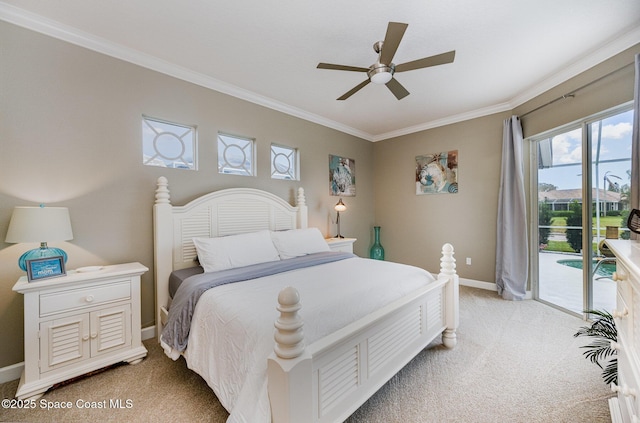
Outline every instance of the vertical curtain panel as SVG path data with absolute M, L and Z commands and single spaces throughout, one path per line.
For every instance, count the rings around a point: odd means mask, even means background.
M 528 248 L 525 191 L 523 165 L 523 150 L 524 146 L 521 123 L 516 115 L 504 121 L 502 157 L 497 223 L 496 264 L 496 281 L 498 292 L 505 300 L 521 300 L 525 298 L 528 273 Z
M 635 73 L 634 96 L 634 104 L 633 109 L 634 113 L 632 133 L 632 159 L 631 174 L 630 197 L 630 206 L 632 209 L 636 209 L 640 208 L 640 54 L 636 54 L 635 59 Z M 631 233 L 632 239 L 637 239 L 637 235 L 635 233 Z

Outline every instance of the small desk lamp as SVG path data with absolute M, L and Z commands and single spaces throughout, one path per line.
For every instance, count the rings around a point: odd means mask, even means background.
M 62 256 L 67 262 L 67 254 L 62 249 L 47 247 L 47 241 L 65 241 L 73 239 L 68 207 L 47 207 L 41 205 L 37 207 L 15 207 L 10 222 L 6 237 L 5 242 L 12 243 L 41 242 L 40 247 L 26 252 L 19 258 L 19 267 L 25 272 L 27 260 L 57 256 Z
M 341 235 L 340 230 L 340 212 L 342 212 L 346 211 L 346 206 L 343 202 L 341 197 L 338 202 L 335 206 L 334 209 L 336 210 L 337 214 L 337 220 L 336 218 L 337 228 L 338 234 L 334 237 L 337 238 L 345 238 Z

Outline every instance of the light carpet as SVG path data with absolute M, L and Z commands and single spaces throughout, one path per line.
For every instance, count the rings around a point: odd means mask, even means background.
M 574 338 L 573 334 L 586 322 L 532 300 L 516 302 L 504 301 L 494 292 L 465 287 L 460 288 L 460 324 L 457 347 L 451 351 L 436 343 L 418 355 L 348 419 L 348 423 L 374 422 L 387 423 L 451 422 L 492 423 L 576 422 L 591 423 L 610 422 L 607 399 L 613 396 L 601 378 L 599 368 L 582 357 L 580 347 L 589 341 L 583 338 Z M 39 400 L 35 409 L 0 409 L 0 422 L 224 422 L 228 415 L 204 381 L 187 368 L 183 359 L 174 362 L 167 358 L 154 340 L 149 340 L 144 343 L 150 354 L 138 365 L 121 365 L 52 389 Z M 14 398 L 18 380 L 0 385 L 0 396 L 4 399 Z M 72 408 L 46 410 L 43 405 L 57 402 L 71 402 Z M 89 409 L 79 408 L 78 404 L 106 404 L 107 408 Z M 123 408 L 108 407 L 119 402 Z

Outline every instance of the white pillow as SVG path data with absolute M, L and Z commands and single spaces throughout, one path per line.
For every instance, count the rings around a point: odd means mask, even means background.
M 321 252 L 329 251 L 331 250 L 318 228 L 308 228 L 306 229 L 297 229 L 285 231 L 272 232 L 271 235 L 274 244 L 279 254 L 281 259 L 285 259 Z
M 205 272 L 212 272 L 266 262 L 281 260 L 274 245 L 269 231 L 265 230 L 257 232 L 213 238 L 193 238 L 199 261 Z

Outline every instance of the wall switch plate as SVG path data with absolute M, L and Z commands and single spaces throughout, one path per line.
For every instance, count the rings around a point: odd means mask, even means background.
M 471 265 L 471 259 L 472 258 L 468 257 L 466 259 L 466 265 Z

